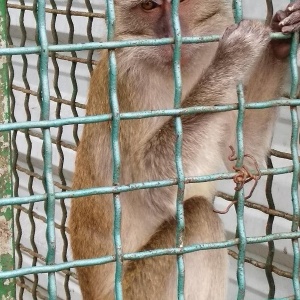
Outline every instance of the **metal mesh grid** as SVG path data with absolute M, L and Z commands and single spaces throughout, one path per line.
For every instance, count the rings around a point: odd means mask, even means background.
M 25 291 L 29 291 L 34 299 L 57 299 L 55 272 L 63 271 L 65 292 L 63 299 L 71 299 L 69 286 L 70 276 L 75 277 L 70 268 L 98 263 L 117 262 L 115 286 L 116 299 L 122 299 L 121 275 L 122 271 L 122 259 L 138 259 L 160 255 L 177 255 L 178 269 L 178 298 L 183 300 L 184 286 L 184 267 L 182 257 L 184 253 L 201 250 L 239 245 L 239 253 L 229 250 L 229 254 L 237 258 L 238 264 L 238 299 L 243 299 L 245 292 L 245 276 L 244 263 L 248 262 L 257 267 L 265 269 L 270 287 L 269 298 L 274 298 L 275 287 L 272 273 L 293 279 L 295 299 L 300 299 L 299 284 L 299 274 L 298 217 L 299 213 L 298 200 L 298 190 L 299 165 L 297 149 L 298 128 L 297 107 L 300 103 L 296 96 L 298 81 L 297 56 L 298 34 L 294 35 L 291 53 L 292 86 L 289 100 L 275 100 L 257 103 L 244 104 L 242 86 L 238 86 L 239 104 L 233 105 L 180 109 L 181 82 L 179 60 L 181 44 L 218 41 L 218 36 L 191 38 L 181 37 L 177 11 L 178 1 L 173 1 L 173 14 L 172 21 L 176 39 L 165 38 L 160 40 L 113 42 L 114 10 L 113 1 L 107 0 L 108 42 L 94 42 L 93 31 L 93 21 L 104 17 L 103 13 L 94 13 L 91 2 L 86 0 L 84 11 L 72 11 L 73 0 L 68 0 L 64 9 L 58 9 L 54 0 L 45 9 L 45 1 L 34 1 L 32 5 L 20 0 L 18 4 L 8 2 L 8 29 L 11 30 L 9 17 L 13 9 L 19 11 L 20 40 L 17 44 L 8 33 L 8 41 L 10 48 L 0 50 L 0 55 L 11 55 L 9 83 L 12 123 L 0 125 L 0 132 L 11 131 L 13 148 L 12 167 L 14 178 L 14 198 L 0 199 L 2 205 L 14 205 L 15 209 L 16 230 L 15 244 L 17 255 L 16 270 L 0 272 L 0 279 L 18 277 L 17 282 L 19 286 L 18 299 L 22 299 Z M 182 133 L 180 116 L 197 112 L 224 111 L 239 109 L 238 132 L 238 164 L 242 164 L 243 150 L 242 129 L 243 117 L 245 109 L 253 108 L 258 109 L 273 106 L 291 106 L 292 130 L 291 155 L 272 150 L 272 155 L 293 160 L 293 166 L 272 169 L 271 159 L 266 170 L 262 170 L 262 174 L 268 176 L 267 190 L 269 207 L 246 201 L 242 190 L 238 192 L 237 223 L 238 238 L 214 244 L 205 244 L 182 247 L 182 241 L 184 224 L 182 200 L 184 185 L 193 182 L 199 182 L 233 178 L 236 173 L 226 173 L 188 178 L 183 175 L 181 159 L 181 141 Z M 150 45 L 161 45 L 175 42 L 174 68 L 175 90 L 174 109 L 167 110 L 119 114 L 116 93 L 116 66 L 113 48 L 127 46 Z M 176 154 L 177 180 L 169 179 L 158 182 L 134 183 L 128 186 L 118 186 L 118 171 L 121 164 L 118 149 L 118 133 L 119 121 L 123 119 L 143 118 L 166 115 L 175 117 L 177 138 L 176 145 Z M 119 193 L 142 188 L 152 188 L 158 186 L 178 185 L 177 210 L 177 236 L 176 248 L 137 253 L 123 254 L 121 250 L 120 229 L 121 208 L 119 198 Z M 65 199 L 71 197 L 78 197 L 98 193 L 114 193 L 115 225 L 114 236 L 116 251 L 114 256 L 78 261 L 68 261 L 68 230 L 66 226 L 67 211 Z M 112 120 L 112 137 L 114 164 L 113 186 L 76 191 L 69 190 L 64 161 L 66 150 L 74 151 L 78 142 L 78 125 L 93 122 L 101 122 Z M 111 114 L 91 117 L 77 117 L 83 114 L 84 104 L 76 101 L 79 88 L 76 70 L 77 64 L 85 64 L 89 73 L 95 64 L 94 51 L 98 48 L 110 48 L 110 94 Z M 292 195 L 293 215 L 275 210 L 271 192 L 273 175 L 293 172 Z M 244 225 L 244 206 L 257 209 L 269 215 L 265 237 L 246 237 Z M 294 254 L 294 267 L 292 273 L 276 268 L 272 263 L 274 248 L 274 240 L 292 239 Z M 265 264 L 244 256 L 246 244 L 255 244 L 269 242 L 269 254 Z M 36 224 L 37 220 L 47 223 L 47 256 L 40 254 L 36 241 Z M 72 91 L 70 95 L 64 96 L 59 78 L 61 72 L 59 64 L 62 60 L 70 63 L 70 76 Z M 86 19 L 87 40 L 85 44 L 79 44 L 74 40 L 75 18 Z M 292 232 L 272 234 L 272 225 L 275 216 L 292 221 Z M 40 80 L 39 85 L 30 83 L 28 72 L 28 60 L 32 58 L 31 54 L 40 54 L 37 64 L 41 68 L 35 71 Z M 38 47 L 27 42 L 27 30 L 25 17 L 31 14 L 37 21 L 35 36 Z M 44 168 L 43 174 L 39 173 L 34 160 L 37 152 L 33 144 L 33 139 L 41 139 L 43 144 Z M 60 43 L 64 38 L 57 35 L 58 17 L 62 16 L 68 21 L 69 33 L 65 44 Z M 15 65 L 14 60 L 18 54 L 22 59 L 22 86 L 14 84 Z M 28 217 L 30 224 L 30 247 L 22 245 L 22 237 L 26 229 L 22 228 L 22 216 Z M 24 134 L 27 150 L 25 159 L 26 165 L 20 164 L 18 138 L 20 134 Z M 62 251 L 55 256 L 55 228 L 59 230 L 63 241 Z M 38 290 L 42 273 L 48 273 L 48 291 L 45 295 Z M 234 1 L 236 22 L 242 19 L 242 1 Z M 60 201 L 61 219 L 57 223 L 54 218 L 54 209 L 56 200 Z M 46 200 L 47 217 L 37 212 L 35 207 Z M 28 194 L 20 193 L 20 178 L 24 181 L 24 175 L 28 183 Z M 53 85 L 49 91 L 49 76 L 47 71 L 49 63 L 53 64 Z M 18 119 L 18 99 L 22 99 L 25 118 Z M 32 257 L 31 267 L 24 267 L 23 261 L 24 252 Z M 58 169 L 52 169 L 53 150 L 57 153 L 59 160 Z M 34 186 L 43 180 L 45 192 L 36 193 Z M 32 102 L 38 102 L 41 106 L 38 114 L 33 114 Z M 50 24 L 52 37 L 47 36 L 46 11 Z M 66 130 L 74 136 L 71 141 L 63 135 Z M 220 193 L 226 200 L 233 201 L 234 197 Z M 81 50 L 88 50 L 85 57 L 79 55 Z M 49 116 L 55 110 L 55 119 L 49 120 Z M 31 274 L 31 285 L 24 276 Z M 279 34 L 273 34 L 273 38 L 284 38 Z M 67 113 L 62 109 L 66 107 L 70 108 Z M 46 266 L 41 266 L 40 262 L 45 262 Z M 67 125 L 73 125 L 71 129 Z

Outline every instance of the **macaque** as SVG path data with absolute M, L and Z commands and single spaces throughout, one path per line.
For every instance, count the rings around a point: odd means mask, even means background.
M 255 21 L 245 20 L 234 26 L 231 5 L 226 0 L 184 0 L 178 5 L 182 36 L 197 36 L 213 34 L 223 35 L 219 43 L 185 44 L 181 46 L 182 107 L 237 103 L 236 86 L 240 80 L 244 83 L 246 101 L 262 101 L 279 98 L 283 78 L 287 69 L 290 40 L 270 41 L 270 30 L 287 33 L 299 30 L 300 0 L 288 6 L 286 10 L 276 13 L 270 27 Z M 117 68 L 117 90 L 120 112 L 167 109 L 174 108 L 174 83 L 172 67 L 173 45 L 124 48 L 116 50 Z M 121 120 L 119 138 L 121 159 L 120 184 L 176 178 L 174 151 L 175 138 L 174 117 L 153 117 L 136 120 Z M 138 190 L 121 194 L 122 215 L 121 228 L 122 252 L 127 253 L 175 246 L 177 186 Z M 185 176 L 196 176 L 217 173 L 224 162 L 230 168 L 227 160 L 229 145 L 235 145 L 236 111 L 187 115 L 181 117 L 183 130 L 182 158 Z M 70 219 L 71 243 L 74 259 L 86 259 L 115 254 L 113 243 L 113 206 L 112 195 L 96 195 L 72 200 Z M 123 298 L 127 300 L 177 300 L 177 282 L 176 255 L 123 262 Z M 115 0 L 116 25 L 115 30 L 115 40 L 128 40 L 173 37 L 170 0 Z M 85 125 L 77 155 L 73 189 L 112 186 L 111 121 Z M 185 300 L 219 300 L 227 298 L 227 249 L 217 249 L 184 254 L 185 272 Z M 226 240 L 219 216 L 213 212 L 212 203 L 215 193 L 215 183 L 186 184 L 184 198 L 185 222 L 184 245 L 222 241 Z M 260 110 L 247 110 L 244 125 L 245 153 L 251 154 L 261 164 L 264 160 L 270 144 L 273 124 L 276 118 L 276 108 Z M 114 300 L 115 263 L 77 268 L 82 295 L 85 300 Z M 104 50 L 91 78 L 86 115 L 96 115 L 110 113 L 108 90 L 108 52 Z

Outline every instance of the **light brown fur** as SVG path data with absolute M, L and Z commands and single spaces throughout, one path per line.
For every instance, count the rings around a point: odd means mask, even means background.
M 182 67 L 182 80 L 183 84 L 182 107 L 236 103 L 236 83 L 241 78 L 246 84 L 246 101 L 271 99 L 278 96 L 285 63 L 276 60 L 268 46 L 269 30 L 257 22 L 244 21 L 238 26 L 231 26 L 225 33 L 219 44 L 185 45 L 182 50 L 188 61 Z M 157 117 L 145 119 L 121 121 L 120 128 L 121 173 L 120 184 L 175 178 L 174 149 L 175 136 L 173 119 L 168 117 Z M 118 99 L 121 112 L 173 108 L 174 87 L 171 64 L 164 61 L 168 48 L 152 47 L 116 49 L 118 72 Z M 122 244 L 124 253 L 173 246 L 175 238 L 174 230 L 175 226 L 176 187 L 139 190 L 121 194 L 122 214 Z M 209 174 L 218 171 L 229 144 L 235 144 L 235 112 L 182 116 L 183 132 L 183 163 L 186 176 Z M 112 233 L 113 227 L 112 195 L 96 195 L 72 200 L 70 219 L 71 243 L 74 259 L 91 258 L 114 254 Z M 130 300 L 149 299 L 176 300 L 176 276 L 175 257 L 164 256 L 135 262 L 124 262 L 123 281 L 124 299 Z M 78 152 L 73 187 L 79 189 L 100 186 L 112 186 L 111 130 L 109 122 L 85 125 Z M 185 290 L 186 299 L 225 299 L 227 266 L 226 250 L 198 251 L 184 256 L 186 265 Z M 204 184 L 198 185 L 187 185 L 185 195 L 185 216 L 186 220 L 185 245 L 225 240 L 223 229 L 218 216 L 213 213 L 211 205 L 215 190 L 214 184 Z M 195 1 L 185 1 L 180 15 L 185 35 L 221 34 L 231 22 L 230 8 L 218 0 Z M 263 160 L 269 145 L 276 112 L 272 110 L 246 112 L 245 129 L 245 152 L 250 153 L 259 160 Z M 79 283 L 85 300 L 109 300 L 114 298 L 114 263 L 97 266 L 78 268 Z M 116 40 L 155 37 L 152 27 L 143 24 L 135 7 L 127 8 L 133 1 L 116 1 Z M 87 115 L 109 113 L 107 52 L 103 51 L 101 60 L 94 71 L 90 85 Z M 191 11 L 187 18 L 183 13 L 185 9 Z M 259 63 L 259 72 L 253 71 Z

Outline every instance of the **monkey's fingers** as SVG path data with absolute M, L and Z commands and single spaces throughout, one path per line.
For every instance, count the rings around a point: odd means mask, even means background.
M 295 27 L 296 28 L 297 26 L 296 27 L 292 25 L 297 25 L 299 22 L 300 24 L 300 10 L 299 10 L 292 13 L 287 17 L 280 22 L 279 25 L 283 27 L 283 29 L 287 27 L 290 29 Z M 284 33 L 288 32 L 292 32 L 290 31 L 282 30 Z M 289 28 L 290 27 L 292 28 Z
M 276 13 L 273 18 L 271 24 L 271 28 L 273 32 L 281 32 L 282 28 L 282 26 L 280 24 L 284 19 L 288 17 L 288 13 L 285 11 L 279 10 L 281 11 L 276 12 Z
M 280 10 L 278 11 L 277 11 L 273 18 L 274 23 L 275 22 L 279 22 L 278 23 L 282 21 L 289 16 L 289 13 L 286 11 Z
M 288 26 L 284 26 L 282 29 L 283 34 L 284 33 L 288 33 L 299 32 L 300 30 L 300 23 L 299 23 L 292 25 Z
M 296 11 L 300 9 L 300 1 L 298 0 L 298 1 L 291 3 L 288 5 L 286 10 L 290 12 L 292 12 Z
M 296 32 L 300 30 L 300 0 L 297 1 L 288 5 L 285 11 L 279 10 L 275 15 L 272 20 L 271 25 L 271 30 L 274 32 L 281 32 L 285 34 L 290 34 L 288 33 Z M 273 40 L 271 43 L 275 56 L 279 59 L 284 59 L 289 56 L 290 48 L 290 39 L 286 40 Z

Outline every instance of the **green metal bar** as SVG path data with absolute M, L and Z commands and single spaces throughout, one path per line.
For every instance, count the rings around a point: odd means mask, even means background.
M 178 183 L 178 187 L 176 205 L 176 218 L 177 222 L 176 229 L 176 247 L 183 248 L 184 230 L 185 226 L 183 200 L 184 201 L 185 180 L 182 159 L 182 145 L 183 139 L 182 122 L 180 116 L 177 116 L 174 121 L 176 138 L 175 145 L 175 161 Z M 172 25 L 175 44 L 173 58 L 173 73 L 175 93 L 174 94 L 174 109 L 180 108 L 181 104 L 182 90 L 181 69 L 180 66 L 181 50 L 182 40 L 179 16 L 178 12 L 179 0 L 172 0 Z M 178 300 L 184 300 L 184 288 L 185 270 L 183 256 L 184 255 L 180 254 L 177 257 L 177 296 Z
M 14 235 L 13 208 L 11 205 L 3 206 L 0 199 L 0 274 L 5 271 L 10 271 L 14 269 Z M 10 134 L 9 132 L 4 132 L 0 134 L 0 198 L 12 197 L 11 157 Z M 7 58 L 4 56 L 0 56 L 0 124 L 9 122 L 10 118 L 9 100 L 8 81 L 8 75 Z M 15 285 L 15 281 L 14 278 L 0 279 L 0 300 L 10 300 L 15 299 L 16 294 Z M 6 25 L 6 2 L 1 0 L 0 5 L 0 48 L 4 48 L 7 44 Z
M 85 50 L 108 49 L 112 49 L 128 47 L 147 46 L 153 46 L 173 44 L 175 42 L 173 38 L 162 38 L 160 39 L 146 39 L 136 40 L 118 41 L 98 42 L 94 42 L 73 44 L 49 45 L 48 50 L 55 52 L 61 52 L 80 51 Z M 9 55 L 32 54 L 37 54 L 41 52 L 41 47 L 37 46 L 29 47 L 18 47 L 12 48 L 0 49 L 0 55 Z M 219 35 L 207 35 L 209 36 L 191 37 L 182 37 L 182 44 L 206 43 L 213 42 L 218 42 L 221 36 Z M 284 35 L 281 33 L 271 33 L 271 39 L 289 39 L 292 35 Z
M 206 106 L 201 106 L 185 108 L 158 110 L 134 112 L 120 113 L 120 120 L 139 119 L 161 116 L 179 116 L 196 114 L 201 113 L 210 113 L 230 111 L 238 109 L 238 104 L 232 104 L 230 105 Z M 25 129 L 38 128 L 61 127 L 59 126 L 78 124 L 87 124 L 101 122 L 112 121 L 112 114 L 103 114 L 94 116 L 65 118 L 61 119 L 42 121 L 32 121 L 4 124 L 0 124 L 0 132 L 12 130 Z M 291 100 L 287 99 L 281 99 L 279 100 L 272 100 L 265 102 L 253 102 L 245 104 L 245 109 L 258 109 L 283 106 L 300 106 L 300 99 L 295 99 Z
M 63 241 L 62 259 L 64 262 L 68 261 L 68 254 L 69 242 L 68 237 L 66 231 L 68 210 L 64 199 L 60 199 L 60 205 L 62 212 L 60 233 Z M 56 147 L 59 154 L 59 160 L 58 171 L 61 183 L 65 186 L 68 184 L 64 175 L 64 167 L 65 157 L 62 144 L 61 144 L 64 128 L 59 126 L 56 138 Z M 59 81 L 60 70 L 58 60 L 54 52 L 50 53 L 50 54 L 54 70 L 53 87 L 57 98 L 62 98 Z M 52 14 L 51 19 L 51 27 L 52 39 L 54 44 L 59 44 L 59 38 L 56 30 L 56 26 L 59 26 L 59 22 L 57 22 L 57 14 Z M 70 285 L 70 273 L 66 273 L 64 277 L 65 298 L 63 299 L 70 300 L 71 296 L 69 285 Z M 64 105 L 61 103 L 57 103 L 55 116 L 57 120 L 61 118 L 61 112 Z M 75 90 L 72 94 L 72 101 L 71 106 L 72 112 L 74 109 L 74 103 L 77 92 L 77 85 L 74 84 L 73 90 Z M 50 0 L 51 7 L 54 9 L 58 9 L 55 0 Z M 75 73 L 76 62 L 72 62 L 72 70 L 71 74 Z M 73 33 L 70 29 L 70 36 L 68 42 L 73 38 Z M 34 252 L 38 253 L 38 249 Z M 68 18 L 72 18 L 69 15 Z
M 115 262 L 115 255 L 104 256 L 97 258 L 77 260 L 59 264 L 24 268 L 11 271 L 5 271 L 0 274 L 0 279 L 12 278 L 32 274 L 56 272 L 71 268 L 98 265 Z M 228 248 L 239 244 L 239 239 L 231 239 L 223 242 L 213 243 L 208 243 L 196 244 L 177 248 L 159 249 L 140 252 L 128 253 L 123 254 L 123 260 L 136 260 L 167 255 L 174 255 L 185 254 L 212 249 Z M 285 232 L 258 237 L 248 237 L 246 240 L 248 244 L 259 244 L 268 242 L 272 240 L 280 240 L 298 238 L 300 237 L 300 232 L 293 232 L 283 233 Z
M 232 5 L 234 16 L 235 23 L 238 23 L 242 21 L 243 17 L 243 9 L 242 0 L 233 0 Z
M 292 124 L 291 147 L 292 159 L 294 168 L 293 172 L 293 176 L 291 190 L 292 201 L 293 207 L 293 211 L 292 232 L 297 232 L 299 228 L 299 212 L 300 214 L 299 205 L 298 189 L 299 169 L 298 148 L 299 142 L 298 138 L 299 130 L 299 122 L 297 110 L 297 106 L 290 106 Z M 299 42 L 299 33 L 293 34 L 290 55 L 290 65 L 292 82 L 291 86 L 290 97 L 291 99 L 296 98 L 299 81 L 298 67 L 297 60 L 297 53 Z M 299 243 L 298 239 L 293 239 L 292 242 L 294 256 L 293 259 L 293 286 L 295 295 L 295 299 L 300 300 L 299 270 L 300 257 L 299 248 Z
M 178 281 L 178 299 L 184 299 L 184 275 L 183 254 L 206 249 L 218 249 L 239 244 L 238 271 L 239 294 L 237 299 L 243 299 L 245 292 L 244 259 L 246 244 L 267 242 L 280 239 L 293 239 L 294 259 L 293 279 L 296 298 L 299 299 L 299 248 L 297 240 L 300 236 L 298 229 L 298 220 L 299 210 L 297 190 L 297 183 L 299 171 L 299 165 L 297 149 L 297 141 L 298 123 L 296 105 L 300 105 L 300 99 L 294 100 L 276 100 L 265 102 L 244 104 L 242 85 L 238 87 L 239 97 L 239 104 L 210 107 L 199 107 L 184 109 L 180 109 L 181 88 L 180 65 L 180 47 L 182 43 L 199 43 L 214 42 L 219 40 L 219 36 L 193 37 L 181 38 L 178 11 L 179 0 L 173 0 L 172 7 L 172 21 L 174 33 L 174 38 L 154 40 L 124 41 L 113 41 L 114 25 L 114 9 L 112 0 L 107 0 L 107 6 L 108 42 L 67 45 L 48 45 L 46 35 L 45 20 L 45 0 L 38 0 L 39 36 L 41 46 L 4 49 L 0 49 L 0 55 L 10 55 L 30 53 L 39 53 L 41 57 L 40 73 L 42 90 L 42 121 L 0 125 L 0 132 L 25 128 L 42 128 L 44 136 L 44 155 L 45 159 L 44 168 L 46 194 L 27 197 L 13 197 L 6 199 L 1 195 L 0 206 L 24 203 L 30 203 L 47 200 L 47 241 L 48 245 L 47 266 L 26 268 L 13 271 L 7 271 L 0 273 L 2 279 L 30 274 L 49 273 L 48 291 L 50 299 L 56 299 L 55 272 L 68 268 L 116 262 L 115 283 L 115 298 L 122 300 L 122 288 L 121 284 L 123 259 L 132 260 L 164 255 L 177 255 Z M 291 146 L 293 155 L 293 167 L 262 170 L 262 174 L 280 174 L 293 172 L 292 196 L 295 220 L 293 220 L 292 233 L 272 234 L 262 237 L 247 238 L 243 222 L 244 196 L 242 190 L 238 194 L 238 226 L 239 238 L 219 243 L 207 244 L 200 244 L 184 247 L 183 240 L 184 219 L 183 214 L 183 196 L 185 183 L 200 182 L 227 179 L 232 179 L 235 173 L 224 173 L 185 178 L 183 171 L 181 151 L 182 143 L 182 126 L 180 116 L 187 114 L 226 111 L 239 109 L 239 115 L 237 128 L 238 142 L 238 157 L 237 166 L 241 166 L 243 158 L 243 149 L 242 128 L 245 108 L 257 109 L 282 105 L 291 106 L 291 112 L 293 127 Z M 69 118 L 61 120 L 49 120 L 49 89 L 47 73 L 49 51 L 70 51 L 100 49 L 109 49 L 109 98 L 111 110 L 111 114 L 80 118 Z M 50 127 L 59 127 L 64 125 L 93 123 L 107 121 L 112 122 L 111 138 L 113 158 L 113 186 L 55 193 L 53 183 L 51 164 L 51 150 Z M 113 193 L 114 211 L 114 229 L 113 234 L 115 249 L 115 255 L 92 259 L 69 262 L 55 265 L 54 205 L 56 199 L 61 199 L 67 197 L 81 197 L 85 195 L 104 194 Z M 122 47 L 164 45 L 175 43 L 173 66 L 175 87 L 174 109 L 143 112 L 119 113 L 116 85 L 117 70 L 114 49 Z M 119 135 L 119 122 L 123 119 L 149 118 L 159 116 L 174 116 L 176 134 L 175 157 L 177 178 L 132 184 L 124 186 L 119 185 L 120 168 Z M 177 204 L 177 217 L 176 248 L 162 249 L 140 253 L 123 254 L 121 244 L 121 209 L 119 193 L 140 189 L 160 187 L 178 185 Z M 298 80 L 296 70 L 295 48 L 298 36 L 294 36 L 294 43 L 292 49 L 292 71 L 294 72 L 291 98 L 296 98 L 296 88 Z M 242 18 L 242 1 L 234 0 L 235 20 L 239 22 Z M 272 38 L 290 38 L 279 33 L 271 34 Z
M 244 299 L 245 295 L 245 270 L 244 268 L 245 260 L 246 242 L 247 244 L 244 222 L 244 207 L 245 203 L 244 188 L 236 192 L 238 201 L 237 208 L 237 231 L 240 243 L 239 244 L 238 262 L 237 260 L 238 267 L 237 269 L 238 291 L 238 295 L 237 300 Z M 238 84 L 238 93 L 239 107 L 237 125 L 237 160 L 236 167 L 242 167 L 243 165 L 244 152 L 243 133 L 243 128 L 245 112 L 245 102 L 244 97 L 243 88 L 242 84 Z
M 43 145 L 44 167 L 44 185 L 47 196 L 46 208 L 47 222 L 46 236 L 48 249 L 47 251 L 46 264 L 51 265 L 55 264 L 55 252 L 56 248 L 55 229 L 55 223 L 54 219 L 55 215 L 55 193 L 52 174 L 52 146 L 50 129 L 48 128 L 43 129 Z M 48 75 L 48 57 L 49 55 L 45 14 L 45 0 L 38 0 L 37 3 L 38 38 L 41 48 L 39 71 L 41 90 L 41 120 L 49 120 L 50 114 L 50 95 Z M 56 300 L 56 281 L 54 272 L 48 272 L 48 295 L 50 300 Z
M 113 164 L 113 186 L 119 186 L 120 170 L 120 150 L 119 143 L 120 121 L 120 115 L 117 94 L 117 71 L 115 51 L 113 50 L 109 50 L 109 103 L 112 116 L 111 137 L 112 156 Z M 115 282 L 115 300 L 123 300 L 122 291 L 122 267 L 123 261 L 122 254 L 121 231 L 121 205 L 119 193 L 113 193 L 114 215 L 114 222 L 113 235 L 116 259 Z M 106 0 L 107 34 L 108 41 L 114 40 L 115 20 L 114 4 L 113 0 Z
M 245 254 L 247 241 L 246 236 L 244 222 L 244 207 L 245 201 L 244 190 L 243 188 L 235 193 L 238 201 L 237 208 L 237 233 L 240 241 L 238 246 L 239 250 L 237 264 L 237 270 L 238 292 L 237 299 L 240 300 L 244 299 L 245 295 L 245 266 L 244 268 L 245 260 Z M 245 102 L 244 98 L 243 87 L 241 83 L 237 87 L 239 105 L 237 125 L 236 131 L 237 135 L 237 158 L 236 167 L 242 167 L 243 163 L 244 153 L 243 132 L 243 128 L 245 111 Z M 241 22 L 243 18 L 242 5 L 242 0 L 233 0 L 233 6 L 235 21 L 237 23 Z
M 137 183 L 133 183 L 126 185 L 122 185 L 114 187 L 105 187 L 91 188 L 79 190 L 71 191 L 59 192 L 55 193 L 55 199 L 71 198 L 75 198 L 101 194 L 121 193 L 128 192 L 141 189 L 158 188 L 171 186 L 178 185 L 177 179 L 165 179 L 167 180 L 156 181 L 152 181 Z M 205 175 L 201 176 L 185 177 L 185 184 L 192 183 L 197 183 L 214 181 L 219 180 L 225 180 L 232 179 L 237 173 L 216 173 L 218 174 Z M 45 201 L 47 199 L 47 195 L 33 195 L 35 196 L 19 197 L 15 197 L 7 199 L 0 199 L 0 206 L 7 205 L 13 205 L 28 204 L 28 203 Z M 262 170 L 261 171 L 262 176 L 271 174 L 276 175 L 285 174 L 293 172 L 293 168 L 292 166 L 286 167 Z

